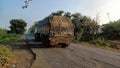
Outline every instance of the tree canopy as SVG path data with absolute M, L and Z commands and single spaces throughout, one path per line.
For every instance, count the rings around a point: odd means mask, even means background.
M 76 14 L 72 14 L 72 21 L 75 27 L 74 31 L 75 35 L 75 39 L 79 41 L 80 40 L 87 40 L 85 41 L 93 40 L 95 38 L 97 31 L 99 27 L 98 23 L 94 20 L 87 16 L 82 15 L 79 13 L 74 13 Z
M 120 39 L 120 20 L 116 20 L 118 21 L 109 22 L 108 24 L 104 24 L 103 27 L 102 32 L 103 30 L 103 34 L 105 38 L 115 40 Z
M 56 12 L 53 12 L 49 15 L 52 16 L 62 16 L 64 12 L 65 11 L 60 10 Z
M 30 27 L 28 31 L 28 33 L 32 33 L 33 35 L 35 27 L 37 26 L 38 22 L 34 22 L 33 26 Z
M 25 28 L 27 25 L 27 24 L 24 20 L 20 19 L 14 19 L 10 20 L 10 27 L 11 31 L 10 29 L 11 33 L 19 34 L 23 34 L 25 32 Z

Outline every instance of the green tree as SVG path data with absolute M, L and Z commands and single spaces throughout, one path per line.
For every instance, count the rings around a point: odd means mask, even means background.
M 98 26 L 97 22 L 90 18 L 91 17 L 81 15 L 80 13 L 74 13 L 76 14 L 72 14 L 72 21 L 75 26 L 74 35 L 75 33 L 75 39 L 79 41 L 82 40 L 87 40 L 85 41 L 93 40 L 95 37 L 97 33 L 98 29 L 99 26 Z
M 14 19 L 10 20 L 10 25 L 11 33 L 19 34 L 23 34 L 25 32 L 25 28 L 27 25 L 27 24 L 24 20 L 20 19 Z
M 65 16 L 69 18 L 71 18 L 71 13 L 69 12 L 65 12 L 64 15 Z
M 108 24 L 104 24 L 102 29 L 103 33 L 103 35 L 105 38 L 115 40 L 120 39 L 120 20 L 116 20 L 118 21 L 109 22 Z
M 76 40 L 80 40 L 83 33 L 83 29 L 81 29 L 82 27 L 81 19 L 82 17 L 80 13 L 74 13 L 76 14 L 72 14 L 72 21 L 75 27 L 74 30 L 75 38 Z
M 60 11 L 53 12 L 48 16 L 64 16 L 70 18 L 71 18 L 72 14 L 69 12 L 65 12 L 62 10 L 58 10 Z
M 90 17 L 84 16 L 82 20 L 84 33 L 83 34 L 82 39 L 84 40 L 91 41 L 89 40 L 94 40 L 96 37 L 99 26 L 97 22 L 96 21 L 91 19 Z
M 64 12 L 65 11 L 60 10 L 56 12 L 53 12 L 49 15 L 52 16 L 62 16 Z
M 38 22 L 34 22 L 33 26 L 30 27 L 28 31 L 28 33 L 32 33 L 33 34 L 36 26 L 38 25 Z
M 6 30 L 1 28 L 0 29 L 0 39 L 3 39 L 1 38 L 6 36 Z

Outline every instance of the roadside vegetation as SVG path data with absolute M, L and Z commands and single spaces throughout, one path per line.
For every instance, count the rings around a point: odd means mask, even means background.
M 12 19 L 10 22 L 11 26 L 10 24 L 10 30 L 8 30 L 0 28 L 0 68 L 3 67 L 5 67 L 7 64 L 9 67 L 9 64 L 13 63 L 14 59 L 15 61 L 15 56 L 11 50 L 10 51 L 9 46 L 10 44 L 18 39 L 24 34 L 26 25 L 27 25 L 24 20 L 20 19 Z M 7 66 L 6 68 L 8 68 Z
M 10 22 L 10 30 L 8 30 L 0 28 L 0 44 L 5 45 L 7 45 L 18 39 L 21 35 L 22 37 L 22 33 L 23 35 L 26 30 L 25 29 L 25 28 L 27 24 L 24 20 L 20 19 L 12 19 Z
M 0 44 L 5 45 L 7 45 L 18 39 L 21 35 L 11 34 L 7 33 L 5 29 L 0 29 Z
M 0 67 L 4 67 L 8 64 L 13 62 L 15 60 L 15 56 L 11 50 L 9 49 L 8 45 L 14 41 L 21 36 L 13 34 L 8 34 L 5 29 L 0 29 Z
M 3 45 L 0 45 L 0 67 L 2 67 L 8 65 L 14 61 L 15 60 L 15 56 L 9 48 Z

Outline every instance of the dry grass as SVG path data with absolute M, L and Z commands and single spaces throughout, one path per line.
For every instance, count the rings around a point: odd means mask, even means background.
M 15 55 L 13 53 L 7 46 L 1 45 L 0 46 L 0 68 L 3 68 L 1 67 L 6 68 L 6 66 L 11 66 L 9 65 L 13 64 L 14 60 L 15 62 L 14 58 L 15 60 Z
M 91 44 L 87 42 L 82 42 L 84 41 L 80 42 L 79 43 L 86 46 L 96 47 L 94 48 L 99 48 L 112 51 L 116 52 L 120 52 L 120 49 L 117 49 L 107 46 L 95 45 Z

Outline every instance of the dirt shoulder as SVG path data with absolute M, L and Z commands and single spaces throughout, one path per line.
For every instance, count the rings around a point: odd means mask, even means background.
M 16 56 L 16 68 L 29 68 L 29 67 L 31 63 L 32 55 L 26 50 L 16 50 L 14 51 L 13 51 Z

